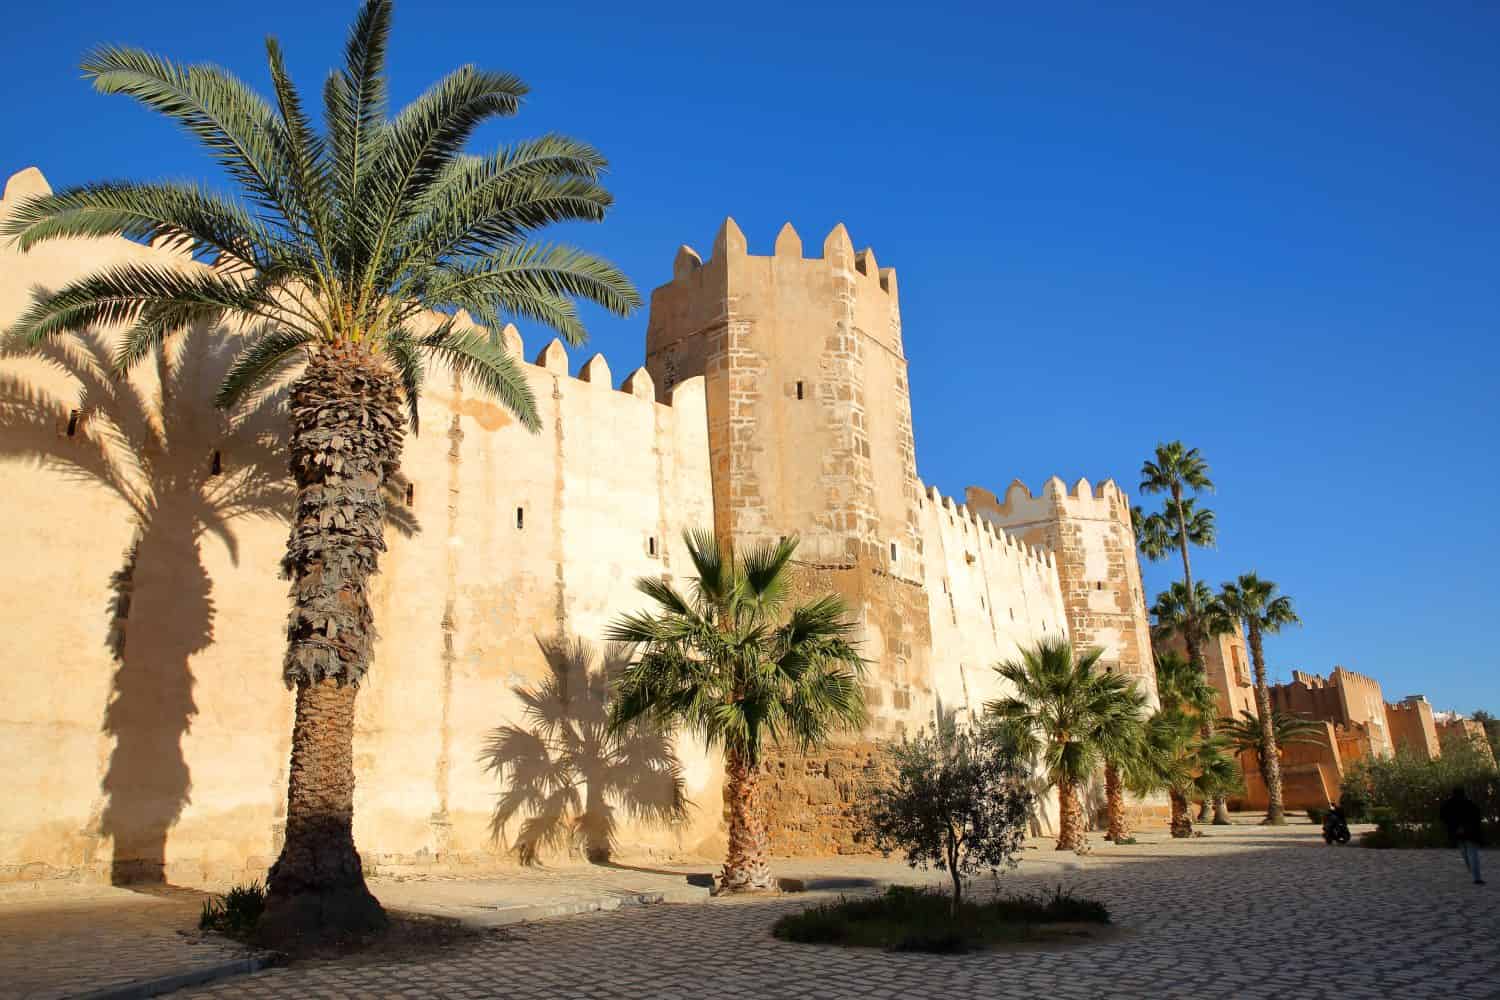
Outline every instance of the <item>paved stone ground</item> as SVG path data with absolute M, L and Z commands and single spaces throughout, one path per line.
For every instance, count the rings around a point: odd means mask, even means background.
M 1122 932 L 1112 939 L 1066 948 L 997 951 L 951 958 L 795 945 L 774 940 L 768 930 L 776 917 L 837 893 L 827 888 L 791 897 L 632 908 L 614 913 L 554 919 L 397 964 L 366 955 L 354 961 L 297 964 L 226 982 L 184 995 L 271 998 L 295 997 L 718 998 L 1046 997 L 1061 1000 L 1139 997 L 1340 998 L 1500 997 L 1500 858 L 1493 853 L 1496 883 L 1472 886 L 1456 853 L 1447 851 L 1378 851 L 1324 847 L 1312 826 L 1274 830 L 1245 826 L 1209 829 L 1207 838 L 1175 843 L 1155 835 L 1130 848 L 1106 846 L 1066 869 L 1042 851 L 1004 880 L 1014 890 L 1046 890 L 1057 884 L 1108 903 Z M 785 863 L 782 872 L 844 876 L 846 893 L 883 880 L 893 869 L 876 862 Z
M 250 956 L 250 951 L 214 935 L 199 935 L 196 929 L 203 896 L 187 890 L 148 894 L 121 889 L 76 887 L 7 898 L 0 906 L 0 997 L 61 998 L 109 989 L 158 977 L 209 967 Z

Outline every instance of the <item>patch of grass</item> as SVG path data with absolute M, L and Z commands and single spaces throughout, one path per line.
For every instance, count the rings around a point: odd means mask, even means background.
M 266 896 L 264 887 L 257 881 L 248 885 L 236 886 L 223 896 L 204 902 L 199 921 L 199 929 L 216 931 L 232 937 L 243 937 L 252 932 L 264 911 Z
M 1009 895 L 978 902 L 963 902 L 955 920 L 949 895 L 934 890 L 895 886 L 880 896 L 841 899 L 780 918 L 772 929 L 775 937 L 794 942 L 948 954 L 971 951 L 998 944 L 1045 940 L 1062 936 L 1060 924 L 1109 924 L 1108 909 L 1098 901 L 1079 898 L 1059 887 L 1050 894 Z

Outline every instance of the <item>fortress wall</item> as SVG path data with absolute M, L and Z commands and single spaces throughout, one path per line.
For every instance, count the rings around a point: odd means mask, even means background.
M 920 511 L 932 640 L 932 687 L 936 710 L 961 713 L 960 718 L 979 719 L 987 701 L 1002 695 L 1001 682 L 992 667 L 1041 639 L 1067 635 L 1067 620 L 1053 557 L 1003 533 L 965 507 L 929 487 Z
M 1423 697 L 1411 696 L 1398 703 L 1384 705 L 1384 712 L 1391 740 L 1397 752 L 1411 753 L 1428 760 L 1437 759 L 1441 754 L 1441 746 L 1431 706 Z
M 1102 648 L 1101 663 L 1137 678 L 1155 702 L 1155 675 L 1143 587 L 1130 517 L 1128 497 L 1110 480 L 1093 489 L 1087 479 L 1079 479 L 1071 490 L 1057 477 L 1050 478 L 1040 495 L 1034 495 L 1021 481 L 1012 482 L 1002 502 L 988 490 L 971 486 L 966 492 L 969 507 L 996 527 L 1033 546 L 1049 550 L 1056 565 L 1068 619 L 1068 632 L 1075 649 Z
M 288 586 L 277 573 L 285 543 L 284 498 L 227 496 L 251 463 L 269 464 L 277 486 L 285 458 L 264 452 L 251 432 L 283 429 L 274 413 L 249 428 L 232 429 L 208 401 L 228 357 L 211 337 L 193 335 L 174 355 L 184 371 L 164 404 L 149 364 L 133 379 L 162 433 L 142 472 L 128 449 L 107 439 L 97 393 L 80 406 L 78 385 L 62 371 L 29 357 L 0 361 L 0 472 L 12 570 L 0 585 L 0 624 L 13 655 L 0 680 L 0 752 L 11 764 L 8 794 L 0 805 L 0 880 L 72 875 L 124 879 L 160 877 L 195 886 L 261 876 L 280 845 L 293 700 L 280 680 Z M 358 703 L 356 841 L 373 868 L 506 864 L 514 820 L 498 845 L 489 838 L 490 811 L 503 785 L 478 760 L 496 727 L 527 724 L 516 688 L 533 687 L 551 674 L 550 662 L 570 661 L 576 683 L 578 655 L 548 657 L 542 645 L 582 641 L 600 658 L 603 622 L 644 602 L 631 585 L 639 575 L 680 576 L 687 561 L 679 530 L 711 521 L 712 507 L 702 380 L 685 380 L 660 401 L 644 370 L 617 389 L 602 358 L 572 376 L 560 344 L 551 344 L 527 367 L 544 426 L 538 437 L 434 369 L 421 404 L 422 434 L 408 439 L 402 468 L 411 481 L 411 538 L 388 527 L 389 550 L 373 587 L 380 641 Z M 164 252 L 117 239 L 46 244 L 25 255 L 0 247 L 0 325 L 13 322 L 37 286 L 51 288 L 113 261 L 168 258 Z M 720 769 L 689 739 L 677 745 L 694 811 L 686 828 L 669 832 L 621 818 L 619 841 L 627 854 L 677 852 L 716 837 L 721 824 Z M 123 610 L 111 585 L 136 530 L 132 509 L 111 485 L 112 469 L 134 479 L 150 516 Z M 586 724 L 598 703 L 579 693 L 569 713 Z M 66 418 L 73 407 L 84 411 L 70 438 Z M 221 452 L 221 474 L 208 474 L 213 451 Z M 112 653 L 111 632 L 126 636 Z

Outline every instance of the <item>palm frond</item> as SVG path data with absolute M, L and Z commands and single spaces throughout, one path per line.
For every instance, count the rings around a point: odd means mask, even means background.
M 501 403 L 530 431 L 538 432 L 541 425 L 536 406 L 536 400 L 526 376 L 499 341 L 479 332 L 449 328 L 422 338 L 416 342 L 420 349 L 436 356 L 461 376 Z

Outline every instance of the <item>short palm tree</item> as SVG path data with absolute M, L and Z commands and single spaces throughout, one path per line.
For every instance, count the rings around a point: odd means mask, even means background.
M 1221 796 L 1239 783 L 1239 777 L 1226 736 L 1208 731 L 1202 722 L 1215 711 L 1216 692 L 1196 667 L 1174 651 L 1157 656 L 1156 669 L 1160 706 L 1147 722 L 1146 744 L 1139 768 L 1127 773 L 1139 792 L 1164 787 L 1168 793 L 1171 810 L 1170 828 L 1173 837 L 1191 837 L 1193 820 L 1188 806 L 1193 799 L 1206 802 Z
M 1056 787 L 1059 803 L 1057 850 L 1077 850 L 1084 845 L 1082 811 L 1077 791 L 1106 763 L 1124 764 L 1131 758 L 1146 700 L 1130 679 L 1122 675 L 1096 670 L 1102 651 L 1094 648 L 1076 658 L 1067 640 L 1048 639 L 1022 652 L 1020 657 L 997 665 L 996 671 L 1015 693 L 987 703 L 986 711 L 1005 740 L 1025 758 L 1040 761 L 1050 785 Z
M 1243 624 L 1251 654 L 1258 711 L 1262 727 L 1263 773 L 1268 789 L 1268 809 L 1265 823 L 1283 824 L 1285 819 L 1278 747 L 1274 730 L 1263 648 L 1263 635 L 1278 632 L 1283 627 L 1301 623 L 1288 596 L 1276 594 L 1277 585 L 1268 580 L 1261 580 L 1254 572 L 1222 585 L 1220 599 L 1226 611 Z
M 368 668 L 374 634 L 368 586 L 383 548 L 384 486 L 398 468 L 405 424 L 414 428 L 426 359 L 434 359 L 500 401 L 529 429 L 539 425 L 532 389 L 496 332 L 504 316 L 548 324 L 573 343 L 585 338 L 573 300 L 589 300 L 623 316 L 641 301 L 628 280 L 609 263 L 579 250 L 532 242 L 533 230 L 552 222 L 601 219 L 611 200 L 597 182 L 605 161 L 589 146 L 557 135 L 520 143 L 483 157 L 462 152 L 481 123 L 515 113 L 527 87 L 514 76 L 464 66 L 439 81 L 393 118 L 388 113 L 385 69 L 391 10 L 390 0 L 366 0 L 350 32 L 343 67 L 329 76 L 323 92 L 326 135 L 315 130 L 274 39 L 266 41 L 274 98 L 268 102 L 220 68 L 180 65 L 133 48 L 103 47 L 85 58 L 83 72 L 103 94 L 126 94 L 177 122 L 208 149 L 238 189 L 237 198 L 185 183 L 96 183 L 29 200 L 9 215 L 3 232 L 25 249 L 47 239 L 114 234 L 167 242 L 195 260 L 122 264 L 45 294 L 19 319 L 12 333 L 31 345 L 97 326 L 122 326 L 113 368 L 122 373 L 195 324 L 224 323 L 252 336 L 221 384 L 217 402 L 226 408 L 278 379 L 291 377 L 288 450 L 297 493 L 284 569 L 293 582 L 283 675 L 297 693 L 284 846 L 272 870 L 262 932 L 269 938 L 378 927 L 385 915 L 365 884 L 352 836 L 354 698 Z M 456 316 L 464 309 L 492 328 L 478 333 Z
M 1263 776 L 1266 772 L 1266 746 L 1261 718 L 1257 713 L 1244 708 L 1238 718 L 1219 718 L 1216 731 L 1222 732 L 1234 748 L 1236 753 L 1253 753 Z M 1319 743 L 1324 724 L 1286 713 L 1273 710 L 1271 715 L 1274 744 L 1279 752 L 1292 743 Z
M 735 556 L 726 551 L 709 531 L 692 531 L 683 536 L 696 573 L 690 597 L 659 578 L 640 578 L 636 587 L 656 604 L 656 611 L 622 615 L 607 628 L 607 639 L 634 645 L 635 656 L 616 682 L 609 726 L 615 733 L 644 720 L 664 730 L 685 727 L 725 754 L 729 846 L 718 889 L 725 892 L 771 889 L 774 883 L 767 863 L 768 844 L 764 817 L 758 797 L 758 771 L 766 745 L 788 741 L 805 748 L 822 745 L 838 730 L 857 729 L 867 718 L 861 681 L 865 665 L 851 640 L 855 627 L 841 598 L 831 594 L 788 608 L 797 539 L 752 546 Z

